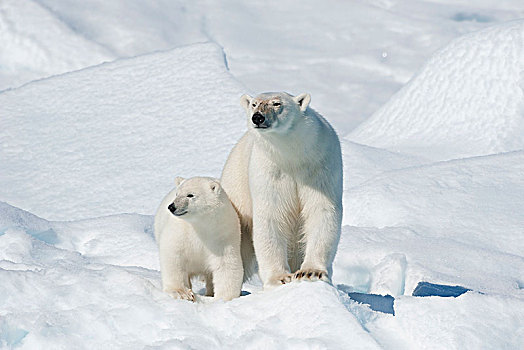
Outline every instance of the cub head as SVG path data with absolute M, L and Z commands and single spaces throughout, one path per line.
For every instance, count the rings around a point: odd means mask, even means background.
M 297 96 L 293 96 L 283 92 L 277 93 L 263 93 L 254 98 L 248 95 L 243 95 L 240 100 L 241 104 L 248 114 L 248 126 L 260 132 L 284 132 L 293 126 L 298 117 L 302 116 L 306 110 L 311 99 L 310 95 L 306 93 Z
M 173 215 L 189 221 L 208 215 L 213 211 L 222 206 L 224 202 L 229 200 L 219 184 L 218 180 L 207 177 L 195 177 L 187 179 L 179 177 L 175 179 L 176 187 L 176 195 L 173 201 L 169 204 L 167 208 Z

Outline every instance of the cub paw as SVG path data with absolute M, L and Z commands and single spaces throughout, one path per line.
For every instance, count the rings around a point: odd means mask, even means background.
M 175 299 L 187 300 L 188 301 L 195 302 L 196 299 L 194 294 L 192 290 L 190 289 L 177 289 L 173 290 L 167 291 L 165 292 Z
M 296 272 L 292 275 L 292 279 L 296 281 L 322 281 L 329 282 L 327 271 L 314 269 L 301 269 Z
M 292 280 L 293 275 L 289 273 L 283 273 L 285 274 L 278 275 L 272 278 L 272 283 L 270 284 L 276 286 L 286 284 L 291 282 Z

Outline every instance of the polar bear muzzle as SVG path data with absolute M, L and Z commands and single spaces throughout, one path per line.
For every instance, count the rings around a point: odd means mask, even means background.
M 266 118 L 259 112 L 255 112 L 257 113 L 254 113 L 251 119 L 256 128 L 266 128 L 269 126 L 265 124 Z
M 181 209 L 176 207 L 174 203 L 171 203 L 167 208 L 172 214 L 176 216 L 180 216 L 186 214 L 187 212 L 187 210 Z

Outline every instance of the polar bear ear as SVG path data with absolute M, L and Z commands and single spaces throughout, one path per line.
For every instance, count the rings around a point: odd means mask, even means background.
M 218 181 L 211 181 L 210 183 L 210 187 L 213 192 L 218 193 L 219 189 L 220 189 L 220 185 Z
M 303 93 L 293 98 L 295 102 L 299 105 L 301 111 L 304 112 L 307 108 L 310 102 L 311 98 L 310 94 L 307 93 Z
M 180 177 L 176 177 L 175 180 L 175 185 L 178 187 L 181 183 L 181 182 L 185 180 L 184 178 Z
M 253 98 L 250 96 L 246 94 L 245 94 L 241 96 L 240 101 L 241 106 L 247 111 L 249 112 L 249 107 Z

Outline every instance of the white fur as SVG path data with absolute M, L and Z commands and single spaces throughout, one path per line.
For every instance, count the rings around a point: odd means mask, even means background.
M 253 98 L 247 95 L 241 96 L 241 104 L 247 111 L 249 129 L 233 149 L 227 161 L 222 174 L 221 183 L 239 214 L 242 230 L 242 254 L 246 273 L 250 272 L 254 264 L 252 240 L 261 278 L 266 288 L 296 279 L 330 280 L 332 265 L 339 239 L 342 215 L 342 163 L 339 139 L 334 130 L 325 119 L 309 107 L 310 95 L 304 94 L 294 97 L 286 93 L 266 93 Z M 258 129 L 252 118 L 257 112 L 266 117 Z
M 240 295 L 243 276 L 242 261 L 240 251 L 240 226 L 238 216 L 229 199 L 216 179 L 201 177 L 195 177 L 185 180 L 181 178 L 176 178 L 177 188 L 171 191 L 163 200 L 155 215 L 155 237 L 159 246 L 161 271 L 163 290 L 174 297 L 194 301 L 194 295 L 191 289 L 191 278 L 195 276 L 203 276 L 206 281 L 206 295 L 225 300 L 230 300 Z M 176 207 L 175 215 L 167 208 L 172 204 Z

